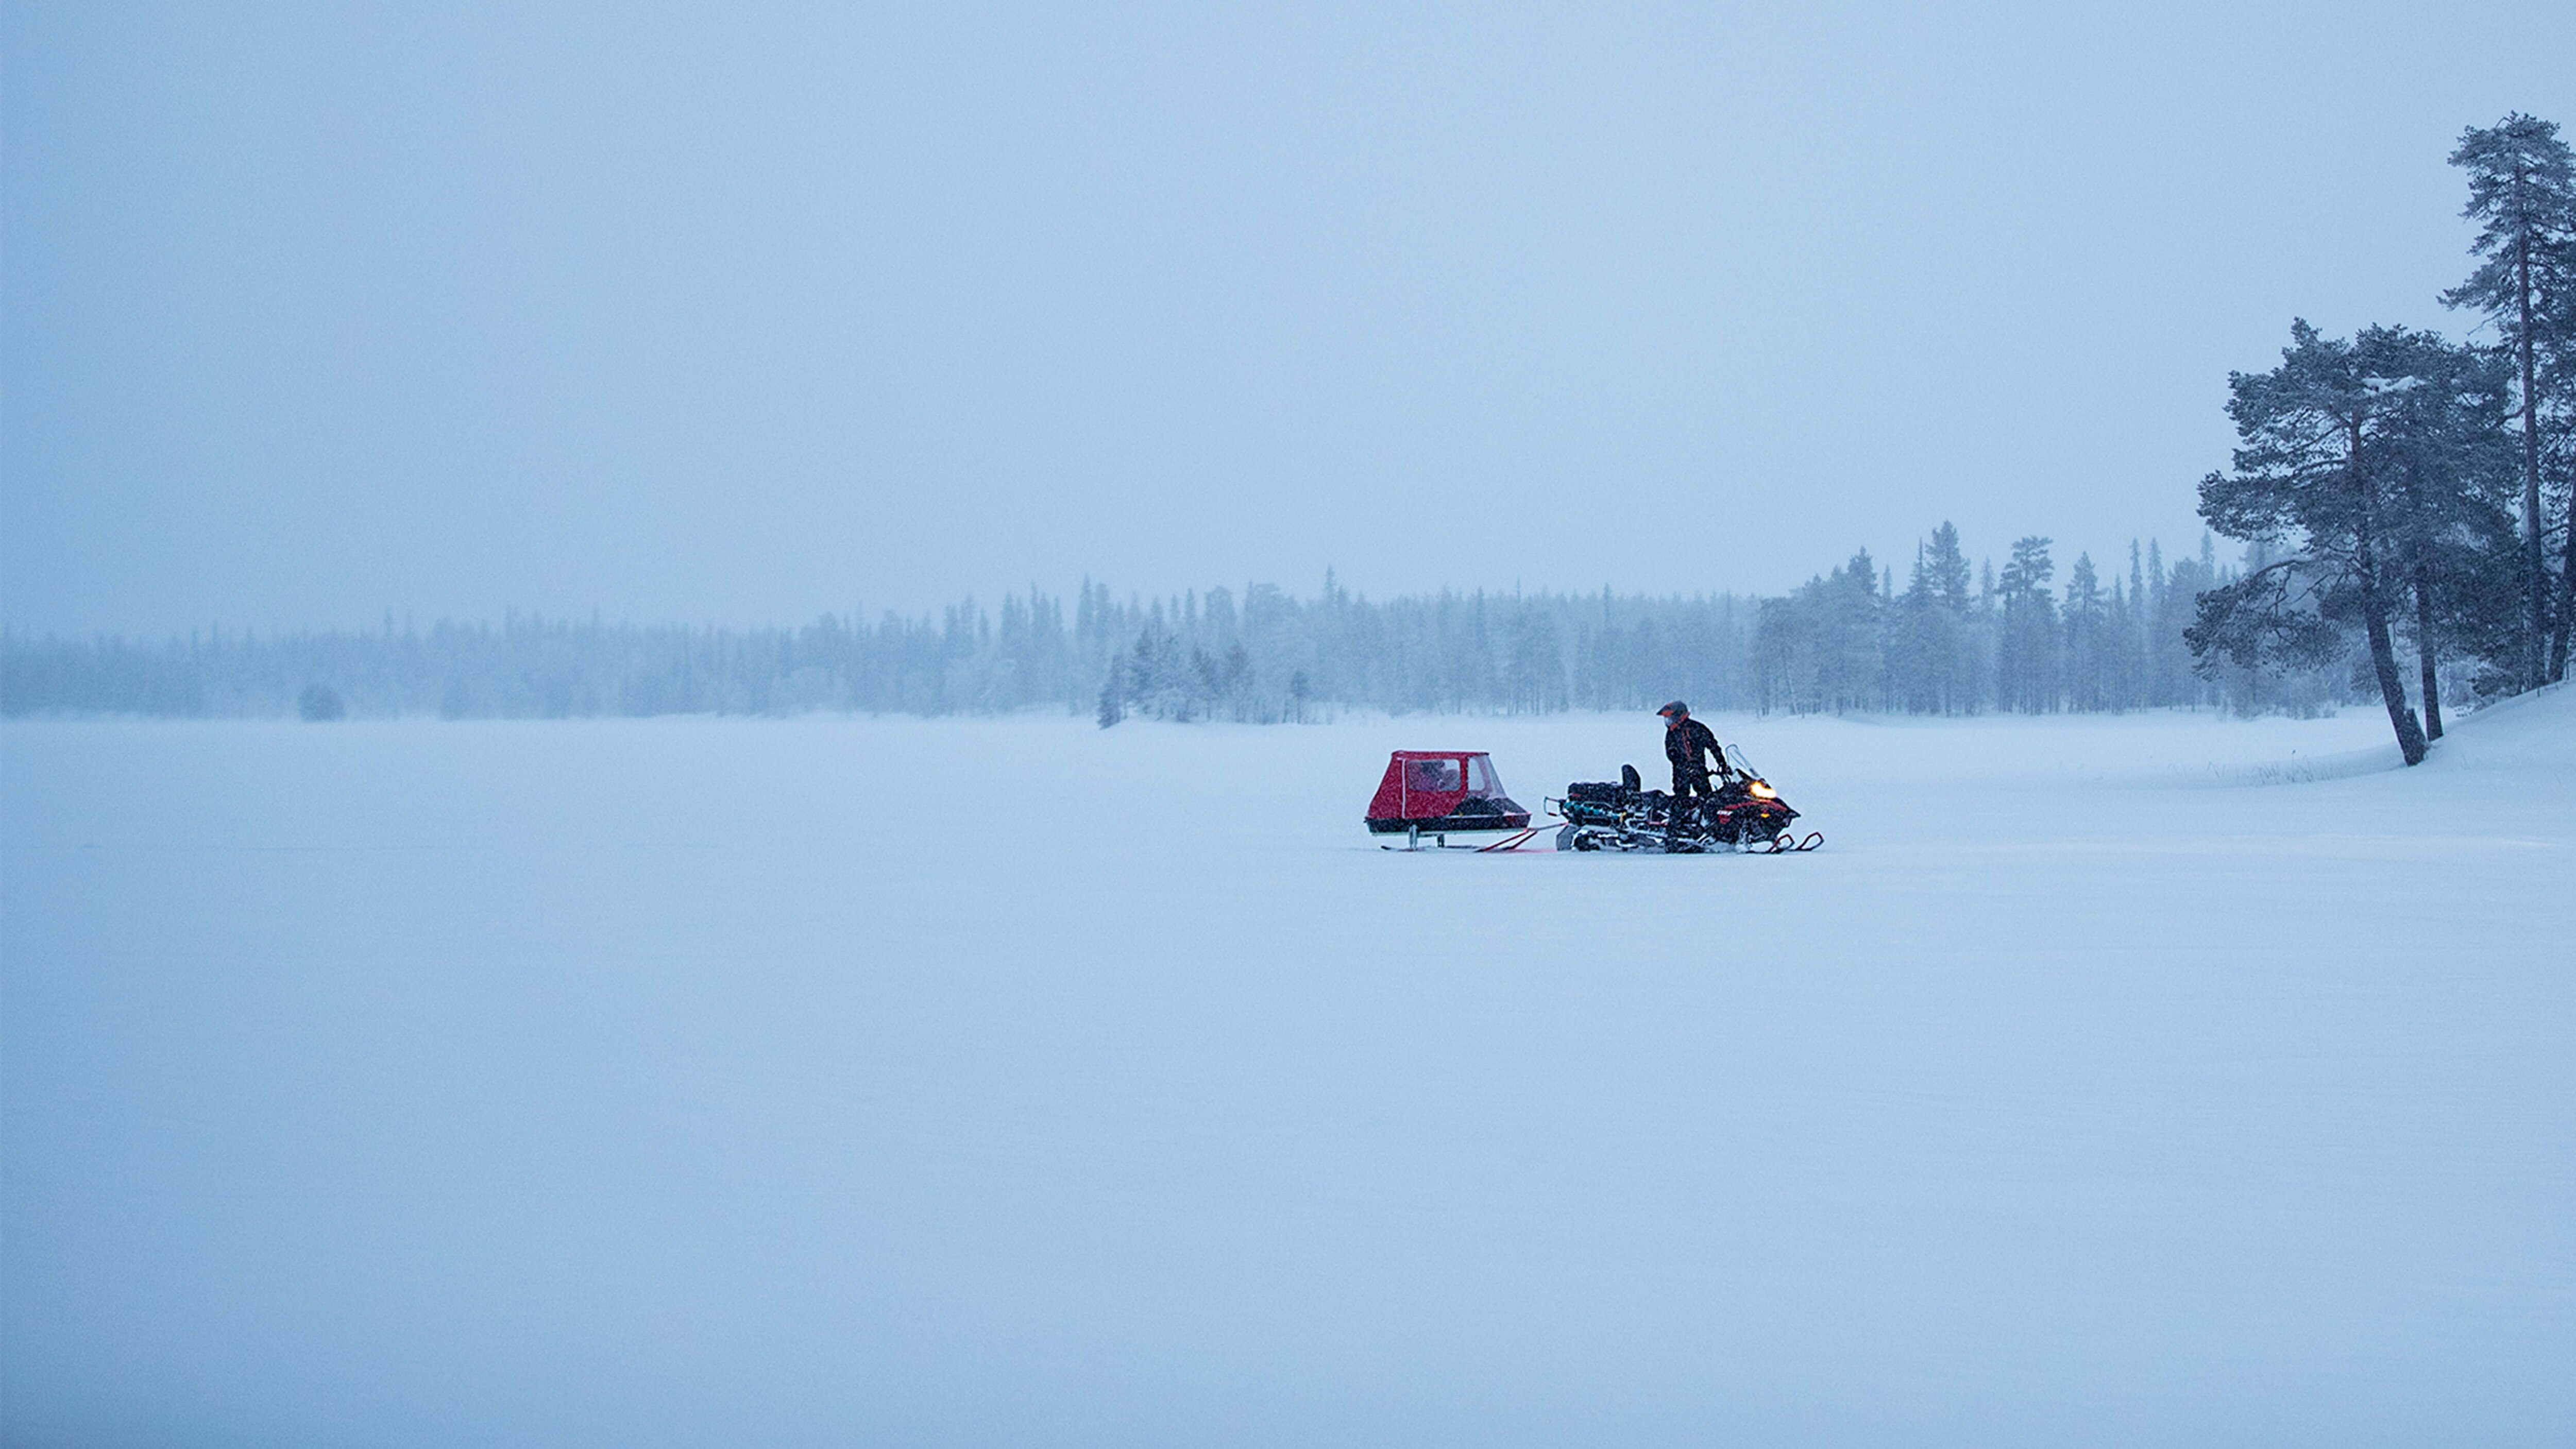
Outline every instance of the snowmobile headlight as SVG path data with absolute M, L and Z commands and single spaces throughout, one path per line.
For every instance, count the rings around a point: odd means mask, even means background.
M 1748 786 L 1748 793 L 1756 798 L 1768 800 L 1778 798 L 1777 792 L 1764 781 L 1755 778 Z

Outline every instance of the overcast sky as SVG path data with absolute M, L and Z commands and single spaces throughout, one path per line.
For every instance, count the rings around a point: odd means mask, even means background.
M 2225 373 L 2272 363 L 2295 314 L 2336 332 L 2377 320 L 2464 328 L 2434 297 L 2466 271 L 2462 184 L 2444 160 L 2460 130 L 2518 108 L 2576 125 L 2576 5 L 1875 7 L 919 6 L 121 6 L 8 4 L 0 51 L 0 618 L 23 630 L 148 630 L 497 617 L 505 607 L 650 620 L 779 622 L 1105 578 L 1123 593 L 1266 580 L 1311 593 L 1328 567 L 1370 594 L 1448 586 L 1780 590 L 1866 546 L 1899 564 L 1943 517 L 1983 556 L 2032 531 L 2105 556 L 2140 534 L 2195 548 L 2194 481 L 2226 458 Z

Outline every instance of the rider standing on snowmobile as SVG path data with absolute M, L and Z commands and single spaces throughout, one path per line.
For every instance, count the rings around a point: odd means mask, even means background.
M 1686 704 L 1677 700 L 1668 703 L 1657 712 L 1666 722 L 1665 751 L 1672 768 L 1672 802 L 1667 815 L 1668 835 L 1683 814 L 1691 797 L 1711 798 L 1713 794 L 1706 770 L 1700 763 L 1703 752 L 1713 757 L 1716 770 L 1722 774 L 1730 772 L 1721 748 L 1709 728 L 1690 717 Z

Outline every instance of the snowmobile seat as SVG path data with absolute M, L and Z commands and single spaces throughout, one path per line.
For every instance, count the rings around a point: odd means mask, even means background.
M 1622 779 L 1615 784 L 1604 782 L 1572 782 L 1567 788 L 1566 800 L 1615 806 L 1632 803 L 1640 797 L 1642 782 L 1641 777 L 1633 765 L 1622 765 Z

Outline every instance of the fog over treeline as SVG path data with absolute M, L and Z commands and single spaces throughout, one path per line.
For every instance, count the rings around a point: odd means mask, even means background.
M 1447 592 L 1370 600 L 1327 580 L 1311 597 L 1259 582 L 1146 600 L 1087 581 L 1070 600 L 1033 589 L 987 606 L 968 599 L 932 615 L 824 616 L 801 626 L 745 629 L 573 621 L 528 615 L 415 628 L 388 615 L 381 630 L 266 632 L 208 629 L 159 640 L 0 634 L 0 708 L 9 715 L 110 714 L 192 718 L 339 717 L 541 718 L 844 711 L 932 716 L 1060 709 L 1101 719 L 1302 721 L 1344 710 L 1517 713 L 1647 708 L 1678 695 L 1702 711 L 1942 713 L 2100 711 L 2169 706 L 2309 712 L 2352 696 L 2350 661 L 2302 672 L 2218 666 L 2199 673 L 2183 636 L 2198 594 L 2238 576 L 2202 541 L 2198 556 L 2167 560 L 2153 541 L 2108 564 L 2079 553 L 2060 584 L 2049 539 L 2019 539 L 2005 565 L 1972 564 L 1944 523 L 1901 571 L 1862 552 L 1785 596 Z

